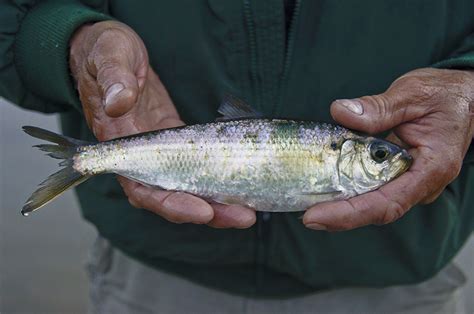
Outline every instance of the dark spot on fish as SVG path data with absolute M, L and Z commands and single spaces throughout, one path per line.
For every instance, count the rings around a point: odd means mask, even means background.
M 188 144 L 194 144 L 194 142 L 191 138 L 189 141 L 188 139 Z
M 225 134 L 225 128 L 221 125 L 217 125 L 216 127 L 216 131 L 219 136 L 221 136 Z
M 330 146 L 331 146 L 331 149 L 336 150 L 337 148 L 337 143 L 336 142 L 332 142 Z
M 245 134 L 244 134 L 243 138 L 246 140 L 248 140 L 252 143 L 254 144 L 258 142 L 258 135 L 259 134 L 250 132 Z

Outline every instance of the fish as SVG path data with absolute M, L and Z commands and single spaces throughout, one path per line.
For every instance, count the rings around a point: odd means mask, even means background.
M 63 168 L 46 179 L 26 202 L 21 211 L 25 216 L 45 205 L 64 192 L 97 175 L 113 173 L 157 189 L 186 192 L 212 202 L 243 205 L 257 211 L 280 212 L 290 212 L 303 211 L 318 203 L 335 200 L 344 200 L 376 189 L 396 178 L 409 169 L 413 159 L 404 148 L 388 141 L 359 133 L 335 124 L 289 119 L 264 118 L 243 101 L 235 97 L 226 97 L 218 110 L 223 116 L 212 122 L 152 131 L 95 143 L 85 142 L 32 126 L 24 126 L 23 130 L 29 135 L 53 143 L 36 145 L 41 150 L 47 152 L 50 157 L 63 160 L 60 164 Z

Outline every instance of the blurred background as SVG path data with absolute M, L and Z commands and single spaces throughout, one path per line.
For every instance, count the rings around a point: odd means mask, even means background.
M 53 202 L 38 215 L 23 217 L 19 212 L 23 203 L 38 184 L 57 169 L 57 161 L 47 157 L 32 147 L 39 141 L 21 132 L 21 125 L 34 125 L 54 131 L 58 131 L 58 121 L 55 115 L 46 115 L 23 110 L 0 99 L 0 229 L 0 313 L 85 313 L 87 309 L 87 279 L 84 267 L 89 247 L 95 239 L 96 231 L 90 224 L 81 219 L 77 201 L 73 192 L 68 192 Z
M 83 313 L 87 311 L 87 278 L 84 269 L 89 247 L 95 238 L 96 232 L 92 226 L 81 219 L 77 202 L 71 191 L 56 200 L 38 214 L 26 218 L 21 216 L 19 212 L 23 203 L 40 182 L 57 169 L 57 162 L 31 147 L 39 142 L 20 131 L 22 125 L 32 125 L 58 132 L 58 125 L 56 117 L 23 110 L 0 99 L 0 313 Z M 474 313 L 474 236 L 454 260 L 469 278 L 468 284 L 461 292 L 459 306 L 465 308 L 467 313 Z

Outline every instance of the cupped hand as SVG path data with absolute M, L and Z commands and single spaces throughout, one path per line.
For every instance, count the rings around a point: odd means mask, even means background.
M 70 69 L 76 81 L 85 117 L 89 126 L 97 138 L 101 141 L 152 130 L 180 126 L 184 124 L 180 118 L 165 88 L 156 74 L 150 67 L 146 48 L 138 35 L 130 27 L 118 22 L 108 21 L 80 27 L 75 33 L 70 43 Z M 136 207 L 148 209 L 172 222 L 204 224 L 219 228 L 246 228 L 254 224 L 256 218 L 253 210 L 239 206 L 229 206 L 217 204 L 210 204 L 204 200 L 192 195 L 180 192 L 164 191 L 147 187 L 122 177 L 118 178 L 131 204 Z
M 416 204 L 433 202 L 442 192 L 448 184 L 458 176 L 466 153 L 472 140 L 474 132 L 474 72 L 453 70 L 443 70 L 427 68 L 410 72 L 397 79 L 384 94 L 349 100 L 337 100 L 331 106 L 331 114 L 337 122 L 347 127 L 372 134 L 388 130 L 393 130 L 388 139 L 410 148 L 409 152 L 414 158 L 414 162 L 408 171 L 393 181 L 374 191 L 347 200 L 322 203 L 312 207 L 304 214 L 303 221 L 308 228 L 333 231 L 348 230 L 372 224 L 380 225 L 390 223 L 398 219 Z

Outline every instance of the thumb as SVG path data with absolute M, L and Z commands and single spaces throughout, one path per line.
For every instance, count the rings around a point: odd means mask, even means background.
M 342 99 L 334 101 L 331 105 L 330 111 L 333 118 L 339 123 L 349 128 L 372 134 L 378 133 L 392 128 L 406 121 L 414 119 L 408 115 L 408 108 L 405 101 L 396 95 L 387 92 L 382 94 L 370 96 L 366 96 L 354 99 Z
M 132 109 L 137 102 L 141 88 L 143 89 L 148 69 L 148 58 L 146 50 L 143 43 L 140 38 L 123 26 L 118 29 L 110 29 L 106 30 L 98 37 L 87 63 L 89 72 L 95 78 L 102 97 L 102 101 L 105 113 L 111 117 L 118 117 L 123 115 Z
M 125 67 L 119 64 L 115 64 L 110 66 L 99 69 L 97 78 L 97 82 L 102 93 L 102 100 L 105 113 L 111 117 L 118 117 L 123 115 L 133 108 L 137 101 L 139 93 L 139 86 L 138 81 L 135 75 Z

